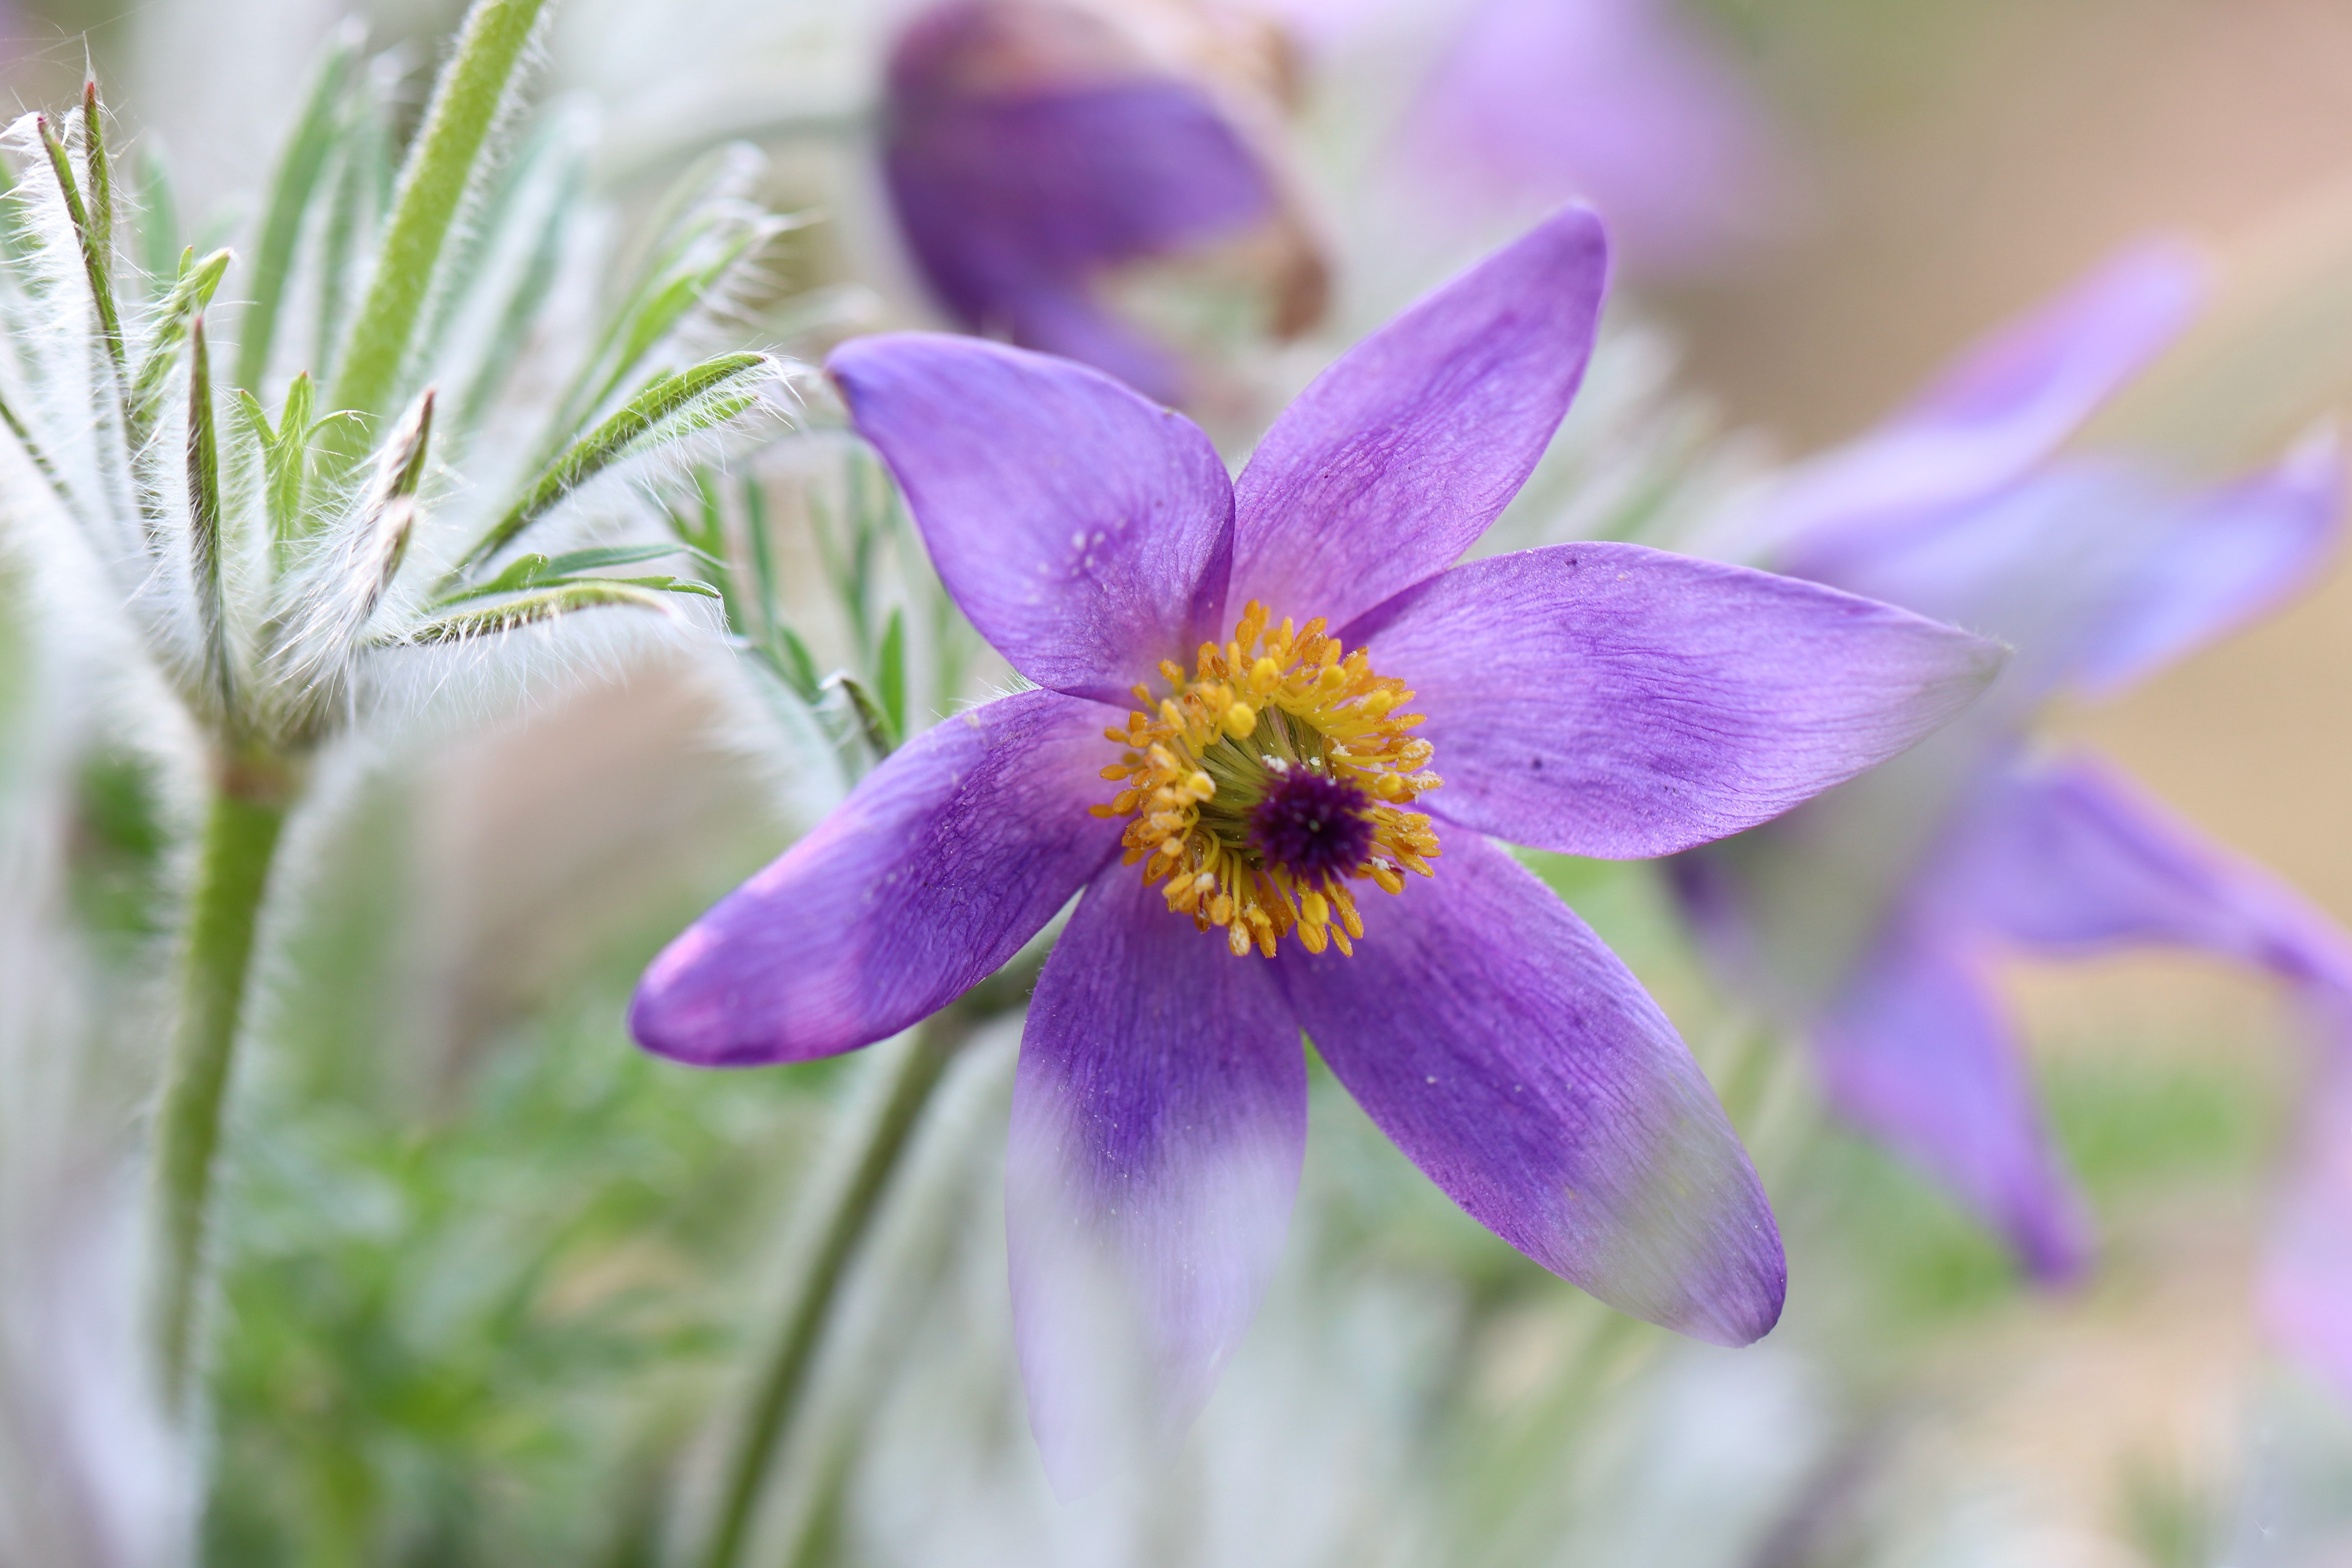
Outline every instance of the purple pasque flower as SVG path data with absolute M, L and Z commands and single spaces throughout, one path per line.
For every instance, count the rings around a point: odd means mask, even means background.
M 848 342 L 829 363 L 859 429 L 892 467 L 948 591 L 1034 689 L 957 714 L 892 755 L 812 835 L 699 920 L 649 967 L 630 1016 L 638 1040 L 659 1054 L 706 1066 L 801 1061 L 858 1047 L 906 1028 L 992 973 L 1084 889 L 1033 997 L 1013 1089 L 1007 1215 L 1018 1335 L 1034 1427 L 1057 1479 L 1082 1482 L 1118 1389 L 1187 1421 L 1246 1325 L 1280 1248 L 1301 1165 L 1307 1100 L 1301 1028 L 1374 1121 L 1465 1210 L 1543 1266 L 1632 1314 L 1717 1342 L 1747 1343 L 1777 1321 L 1785 1275 L 1776 1228 L 1746 1155 L 1682 1042 L 1627 970 L 1559 900 L 1486 835 L 1580 856 L 1654 857 L 1751 826 L 1908 746 L 1973 697 L 1999 657 L 1990 645 L 1905 612 L 1790 579 L 1622 544 L 1566 545 L 1453 565 L 1517 492 L 1565 413 L 1590 353 L 1607 264 L 1599 222 L 1568 211 L 1423 300 L 1331 366 L 1277 421 L 1236 481 L 1191 423 L 1086 368 L 971 339 L 898 334 Z M 1103 1346 L 1139 1346 L 1126 1373 L 1102 1371 Z
M 1702 267 L 1760 231 L 1781 178 L 1771 125 L 1745 82 L 1696 23 L 1668 0 L 1478 0 L 1411 113 L 1401 152 L 1444 204 L 1483 210 L 1528 211 L 1575 197 L 1593 204 L 1642 271 L 1685 271 Z
M 2044 1127 L 2011 1026 L 1992 996 L 1990 965 L 2004 953 L 2060 957 L 2154 943 L 2216 953 L 2278 975 L 2321 1017 L 2352 1018 L 2352 946 L 2332 923 L 2270 875 L 2214 846 L 2097 763 L 2036 748 L 2032 724 L 2054 696 L 2111 694 L 2270 606 L 2307 580 L 2335 541 L 2345 487 L 2333 451 L 2310 447 L 2251 480 L 2200 489 L 2169 482 L 2144 464 L 2052 455 L 2077 426 L 2185 323 L 2199 296 L 2200 272 L 2182 252 L 2154 245 L 2125 254 L 2075 291 L 1979 348 L 1913 406 L 1869 436 L 1799 470 L 1759 523 L 1765 554 L 1783 569 L 2002 637 L 2016 652 L 1983 703 L 1917 750 L 1759 828 L 1678 858 L 1675 879 L 1701 938 L 1727 976 L 1811 1037 L 1832 1105 L 1937 1179 L 2002 1234 L 2036 1279 L 2063 1281 L 2085 1265 L 2092 1242 L 2084 1209 Z M 2337 1363 L 2352 1375 L 2350 1291 L 2337 1298 Z M 2336 1154 L 2335 1216 L 2352 1219 L 2352 1191 Z M 2352 1288 L 2352 1258 L 2337 1241 L 2335 1270 Z M 2352 1035 L 2329 1030 L 2332 1049 L 2352 1047 Z
M 1178 402 L 1182 377 L 1176 357 L 1107 309 L 1095 292 L 1099 275 L 1123 264 L 1189 251 L 1286 217 L 1278 181 L 1231 108 L 1203 76 L 1160 58 L 1110 9 L 1081 0 L 950 0 L 924 10 L 898 36 L 887 68 L 883 165 L 887 192 L 913 258 L 940 302 L 961 327 L 1094 365 L 1161 401 Z M 1293 332 L 1310 325 L 1322 299 L 1321 263 L 1309 246 L 1290 245 L 1276 329 Z

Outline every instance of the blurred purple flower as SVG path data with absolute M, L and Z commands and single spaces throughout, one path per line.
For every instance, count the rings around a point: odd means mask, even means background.
M 1443 201 L 1477 208 L 1523 212 L 1575 198 L 1591 202 L 1612 226 L 1633 266 L 1643 270 L 1684 271 L 1702 267 L 1756 234 L 1776 205 L 1780 160 L 1769 122 L 1744 83 L 1701 29 L 1664 0 L 1480 0 L 1408 120 L 1405 153 Z
M 1981 346 L 1913 406 L 1871 435 L 1799 470 L 1759 525 L 1774 563 L 1793 574 L 1879 597 L 2011 642 L 2016 652 L 1983 703 L 1912 753 L 1750 833 L 1678 858 L 1675 879 L 1704 942 L 1727 975 L 1810 1034 L 1832 1105 L 1945 1184 L 2005 1237 L 2035 1278 L 2058 1282 L 2084 1267 L 2092 1243 L 2084 1207 L 2043 1125 L 2012 1030 L 1991 997 L 1990 966 L 2003 952 L 2060 957 L 2160 943 L 2225 956 L 2278 975 L 2323 1016 L 2352 1022 L 2352 947 L 2330 921 L 2267 873 L 2222 850 L 2095 763 L 2036 752 L 2029 726 L 2055 695 L 2109 695 L 2270 607 L 2310 579 L 2336 536 L 2345 488 L 2333 448 L 2309 447 L 2250 481 L 2192 490 L 2124 461 L 2053 457 L 2061 441 L 2186 322 L 2200 292 L 2196 266 L 2175 249 L 2152 246 L 2126 253 L 2067 297 Z M 2334 1361 L 2352 1386 L 2351 1184 L 2333 1143 L 2332 1235 L 2303 1227 L 2334 1250 Z M 2337 1026 L 2330 1045 L 2352 1052 L 2352 1033 Z
M 1655 857 L 1752 825 L 1911 744 L 1980 690 L 1998 656 L 1987 644 L 1908 614 L 1808 584 L 1618 543 L 1559 546 L 1450 567 L 1517 492 L 1567 409 L 1589 355 L 1607 266 L 1600 225 L 1569 211 L 1420 302 L 1331 367 L 1281 416 L 1236 482 L 1194 426 L 1084 368 L 971 340 L 901 334 L 848 343 L 830 362 L 859 428 L 891 465 L 950 593 L 1034 689 L 957 715 L 893 755 L 816 831 L 688 930 L 650 966 L 631 1012 L 636 1038 L 659 1054 L 703 1066 L 796 1062 L 863 1047 L 918 1022 L 1000 966 L 1083 889 L 1033 998 L 1014 1090 L 1007 1198 L 1013 1297 L 1034 1427 L 1057 1479 L 1083 1483 L 1119 1379 L 1100 1371 L 1104 1303 L 1131 1330 L 1147 1406 L 1189 1421 L 1253 1313 L 1283 1239 L 1302 1161 L 1307 1094 L 1300 1028 L 1374 1120 L 1460 1206 L 1531 1258 L 1627 1312 L 1718 1342 L 1748 1342 L 1777 1321 L 1785 1274 L 1775 1226 L 1745 1153 L 1678 1036 L 1622 965 L 1559 900 L 1484 834 L 1582 856 Z M 1441 785 L 1428 764 L 1444 763 L 1443 815 L 1404 809 Z
M 1181 401 L 1181 367 L 1167 351 L 1108 310 L 1095 294 L 1098 275 L 1121 264 L 1181 253 L 1286 218 L 1276 177 L 1210 82 L 1156 58 L 1104 11 L 1072 0 L 952 0 L 922 12 L 899 36 L 887 66 L 884 168 L 888 192 L 912 257 L 941 304 L 962 327 L 1094 365 L 1166 404 Z M 1323 299 L 1320 260 L 1302 240 L 1286 249 L 1275 328 L 1286 335 L 1311 325 Z

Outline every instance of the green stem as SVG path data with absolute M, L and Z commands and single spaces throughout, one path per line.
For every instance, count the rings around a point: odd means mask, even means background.
M 812 1364 L 848 1269 L 861 1247 L 928 1103 L 953 1055 L 982 1022 L 1020 1005 L 1035 976 L 1034 965 L 1017 963 L 921 1025 L 875 1120 L 866 1130 L 853 1173 L 836 1198 L 805 1271 L 798 1282 L 758 1379 L 754 1400 L 736 1437 L 718 1517 L 700 1561 L 702 1568 L 735 1568 L 745 1550 L 763 1485 L 803 1402 Z
M 181 1005 L 158 1109 L 154 1171 L 160 1232 L 157 1319 L 163 1385 L 170 1409 L 185 1409 L 197 1361 L 197 1325 L 204 1295 L 207 1228 L 223 1110 L 245 1003 L 255 930 L 287 810 L 287 794 L 279 782 L 234 774 L 216 790 L 205 826 L 184 952 Z
M 444 247 L 546 0 L 476 0 L 465 19 L 453 58 L 440 76 L 416 142 L 402 171 L 391 213 L 364 296 L 339 360 L 331 409 L 358 412 L 370 419 L 335 422 L 327 428 L 327 472 L 340 479 L 364 455 L 374 416 L 383 413 L 392 402 Z

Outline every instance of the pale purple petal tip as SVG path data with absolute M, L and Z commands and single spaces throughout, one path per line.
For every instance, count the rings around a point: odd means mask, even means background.
M 1200 640 L 1217 634 L 1232 545 L 1232 494 L 1223 466 L 1199 428 L 1099 373 L 1066 362 L 975 340 L 917 332 L 856 339 L 835 350 L 826 365 L 848 400 L 858 432 L 879 449 L 900 484 L 941 580 L 975 627 L 1027 678 L 1058 690 L 1118 705 L 1163 658 L 1188 658 Z
M 2000 668 L 1997 646 L 1902 610 L 1792 579 L 1621 543 L 1559 545 L 1469 563 L 1401 595 L 1347 631 L 1368 638 L 1376 668 L 1409 684 L 1445 785 L 1429 806 L 1450 821 L 1534 847 L 1606 858 L 1667 854 L 1748 827 L 1905 750 L 1972 700 Z
M 1235 555 L 1231 604 L 1260 599 L 1275 615 L 1341 626 L 1387 597 L 1445 568 L 1479 537 L 1520 489 L 1568 410 L 1590 356 L 1609 264 L 1602 226 L 1590 212 L 1572 209 L 1557 216 L 1407 310 L 1328 369 L 1277 420 L 1236 482 Z
M 1110 749 L 1099 731 L 1118 714 L 1053 692 L 1020 693 L 952 718 L 907 744 L 867 778 L 816 830 L 677 936 L 646 971 L 629 1011 L 630 1032 L 646 1050 L 697 1066 L 743 1066 L 808 1060 L 856 1048 L 897 1033 L 950 1001 L 1009 960 L 1115 850 L 1120 825 L 1087 815 L 1104 786 L 1093 775 Z
M 1033 1427 L 1051 1478 L 1066 1498 L 1087 1490 L 1121 1460 L 1163 1453 L 1192 1422 L 1252 1319 L 1280 1253 L 1303 1160 L 1307 1089 L 1298 1031 L 1264 960 L 1233 958 L 1221 938 L 1171 912 L 1135 868 L 1112 865 L 1094 882 L 1049 961 L 1030 1011 L 1014 1087 L 1007 1184 L 1007 1221 L 1016 1331 Z
M 1467 1213 L 1535 1260 L 1622 1311 L 1717 1344 L 1747 1344 L 1771 1330 L 1782 1308 L 1787 1271 L 1774 1219 L 1745 1152 L 1687 1049 L 1634 978 L 1577 917 L 1502 849 L 1470 833 L 1449 835 L 1433 879 L 1411 879 L 1402 895 L 1367 894 L 1358 958 L 1288 952 L 1276 962 L 1297 1015 L 1328 1063 L 1381 1130 Z
M 2177 242 L 2157 241 L 2126 251 L 2063 297 L 2004 329 L 1964 357 L 1908 408 L 1850 445 L 1822 456 L 1796 471 L 1755 525 L 1758 539 L 1788 549 L 1832 534 L 1985 499 L 2049 457 L 2065 437 L 2188 324 L 2202 298 L 2206 270 L 2193 251 Z
M 2345 463 L 2331 437 L 2302 447 L 2267 474 L 2192 498 L 2184 513 L 2121 593 L 2119 609 L 2097 633 L 2077 668 L 2075 679 L 2088 696 L 2112 695 L 2311 585 L 2340 540 L 2345 500 Z
M 2032 952 L 2073 955 L 2149 944 L 2183 947 L 2255 966 L 2293 984 L 2352 990 L 2352 942 L 2330 919 L 2263 868 L 2228 854 L 2113 771 L 2079 757 L 2011 771 L 1987 785 L 1944 849 L 1920 896 L 1935 900 L 1943 918 L 1966 920 Z

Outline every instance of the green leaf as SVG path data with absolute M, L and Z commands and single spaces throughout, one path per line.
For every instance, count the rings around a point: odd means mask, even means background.
M 742 487 L 744 521 L 762 634 L 772 639 L 782 627 L 780 584 L 777 575 L 763 487 L 756 475 L 746 475 Z
M 519 65 L 544 7 L 544 0 L 475 0 L 463 23 L 454 54 L 438 78 L 420 131 L 403 168 L 382 243 L 378 247 L 368 287 L 341 353 L 331 407 L 375 416 L 394 394 L 455 219 L 483 163 L 488 134 L 514 85 Z M 366 430 L 341 425 L 330 426 L 329 477 L 341 478 L 364 452 Z
M 776 627 L 777 640 L 784 655 L 780 664 L 787 679 L 803 700 L 814 706 L 821 695 L 822 686 L 814 658 L 803 641 L 791 626 L 780 624 Z
M 496 636 L 589 609 L 608 606 L 634 606 L 667 614 L 658 591 L 613 579 L 591 579 L 558 585 L 481 609 L 438 617 L 414 627 L 398 638 L 386 639 L 379 646 L 455 644 Z
M 756 395 L 735 390 L 767 374 L 769 361 L 757 353 L 737 353 L 715 357 L 684 372 L 656 376 L 619 410 L 546 467 L 520 500 L 460 561 L 450 575 L 452 582 L 470 568 L 492 557 L 583 484 L 622 460 L 726 423 L 754 405 Z
M 82 107 L 84 168 L 89 181 L 90 240 L 101 268 L 111 279 L 114 206 L 110 166 L 105 147 L 103 117 L 100 110 L 95 80 L 86 79 Z
M 351 69 L 359 58 L 365 29 L 352 20 L 339 29 L 314 69 L 300 115 L 278 157 L 278 175 L 270 183 L 270 204 L 261 218 L 261 232 L 254 250 L 253 298 L 242 319 L 237 353 L 237 384 L 258 391 L 270 368 L 270 347 L 278 339 L 278 310 L 284 300 L 303 222 L 341 123 L 341 102 L 351 89 Z
M 190 398 L 185 455 L 190 511 L 191 564 L 208 699 L 224 717 L 233 719 L 236 707 L 223 567 L 222 505 L 215 426 L 202 316 L 196 316 L 190 327 Z
M 531 329 L 553 285 L 587 175 L 584 157 L 577 146 L 554 145 L 563 125 L 551 125 L 547 138 L 555 150 L 548 155 L 561 159 L 553 176 L 545 176 L 552 187 L 533 247 L 515 276 L 501 311 L 489 331 L 461 407 L 457 430 L 462 440 L 482 426 L 521 357 Z
M 894 742 L 906 734 L 905 623 L 902 609 L 894 607 L 888 619 L 879 650 L 877 676 L 877 693 Z
M 667 591 L 719 597 L 719 590 L 700 581 L 666 576 L 633 578 L 605 578 L 587 575 L 603 569 L 670 556 L 680 552 L 674 543 L 593 547 L 553 556 L 530 552 L 514 560 L 492 580 L 437 598 L 434 608 L 494 595 L 575 582 L 618 582 Z
M 877 758 L 887 757 L 895 751 L 898 742 L 889 725 L 887 714 L 872 694 L 854 677 L 845 672 L 835 672 L 824 684 L 842 690 L 849 700 L 862 734 Z
M 121 395 L 126 377 L 124 347 L 110 272 L 110 260 L 83 200 L 63 143 L 46 115 L 36 117 L 37 129 L 78 240 L 100 331 L 115 374 L 117 394 Z
M 704 305 L 736 268 L 751 260 L 790 222 L 751 206 L 740 195 L 757 154 L 740 145 L 719 150 L 676 184 L 644 228 L 657 241 L 551 419 L 543 448 L 551 453 L 572 438 L 593 415 L 641 368 L 648 356 Z
M 132 383 L 128 409 L 128 426 L 133 448 L 142 447 L 154 428 L 177 349 L 187 335 L 190 322 L 206 309 L 233 257 L 227 249 L 218 250 L 199 262 L 193 260 L 193 249 L 184 253 L 179 275 L 159 307 L 152 334 Z
M 61 501 L 71 507 L 72 494 L 19 416 L 4 397 L 0 397 L 0 417 Z
M 377 458 L 374 476 L 356 505 L 334 522 L 297 578 L 285 579 L 265 636 L 270 704 L 284 740 L 300 744 L 314 741 L 346 708 L 349 664 L 375 611 L 400 570 L 411 537 L 434 422 L 435 396 L 429 388 L 411 406 Z M 281 422 L 277 439 L 283 444 L 304 427 L 290 416 Z

